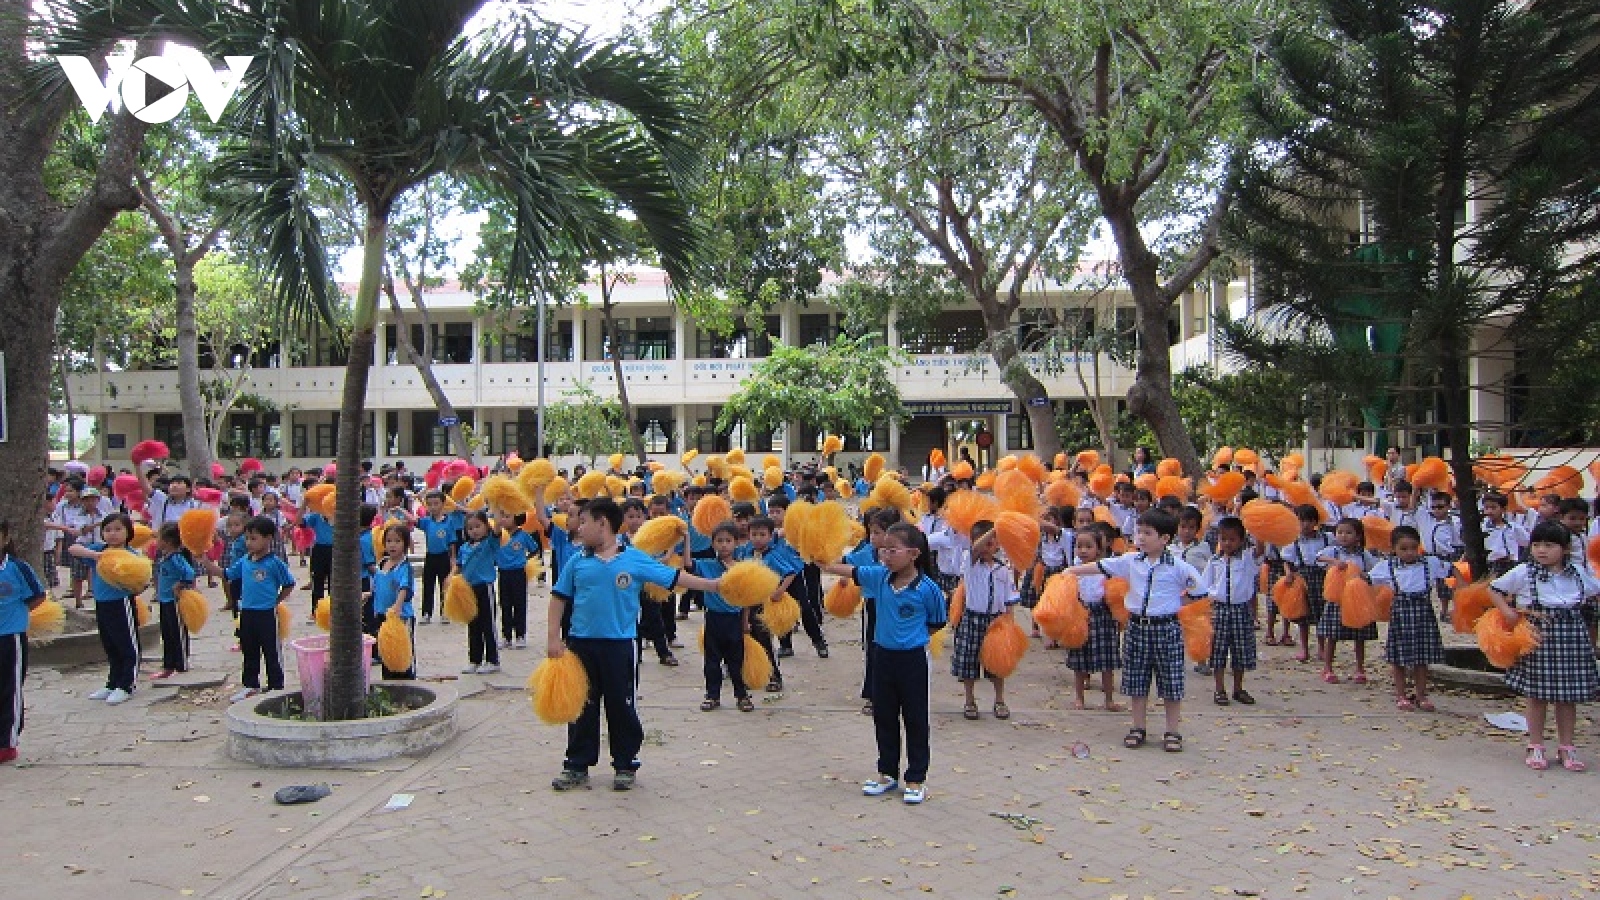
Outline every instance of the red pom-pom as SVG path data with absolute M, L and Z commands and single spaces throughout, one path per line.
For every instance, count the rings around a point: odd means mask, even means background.
M 444 468 L 443 475 L 444 480 L 453 481 L 465 476 L 475 476 L 477 469 L 465 460 L 451 460 Z
M 219 462 L 213 462 L 210 469 L 212 477 L 215 479 L 220 479 L 226 476 L 226 469 Z
M 436 490 L 441 480 L 442 468 L 431 468 L 424 474 L 424 480 L 426 487 L 430 490 Z
M 136 444 L 130 452 L 130 458 L 134 464 L 138 465 L 150 460 L 167 459 L 171 455 L 168 446 L 162 442 L 155 440 L 145 440 Z
M 263 465 L 259 459 L 251 457 L 243 459 L 239 465 L 239 472 L 246 474 L 253 474 L 263 471 Z
M 86 480 L 89 485 L 97 487 L 103 485 L 109 472 L 105 466 L 96 466 L 89 470 Z
M 142 510 L 147 500 L 147 493 L 141 488 L 136 487 L 120 498 L 125 506 L 131 511 L 135 511 Z
M 333 479 L 337 477 L 337 467 L 336 463 L 331 462 L 323 468 L 324 476 L 327 479 Z
M 194 490 L 194 497 L 201 503 L 207 505 L 219 505 L 223 499 L 223 493 L 220 489 L 200 487 Z
M 113 496 L 119 499 L 125 498 L 131 491 L 140 489 L 140 480 L 136 476 L 129 474 L 118 475 L 113 481 L 112 488 Z

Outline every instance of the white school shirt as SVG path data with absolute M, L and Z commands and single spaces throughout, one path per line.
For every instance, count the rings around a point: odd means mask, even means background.
M 1315 566 L 1318 554 L 1333 546 L 1331 541 L 1326 535 L 1319 532 L 1315 538 L 1298 537 L 1294 543 L 1281 546 L 1278 550 L 1279 558 L 1297 569 Z
M 1592 567 L 1588 559 L 1586 543 L 1582 535 L 1572 534 L 1569 540 L 1569 559 L 1572 565 L 1587 573 L 1592 574 Z
M 75 503 L 64 507 L 60 511 L 60 523 L 78 529 L 81 533 L 75 538 L 70 538 L 63 533 L 63 543 L 78 543 L 89 544 L 97 541 L 97 524 L 104 519 L 95 513 L 88 512 L 82 509 L 81 505 Z
M 1075 533 L 1069 528 L 1063 528 L 1060 534 L 1055 537 L 1042 536 L 1039 550 L 1039 556 L 1044 565 L 1048 569 L 1063 567 L 1072 556 L 1075 543 Z
M 1091 606 L 1105 603 L 1105 576 L 1098 574 L 1077 576 L 1079 601 L 1087 606 Z
M 161 525 L 178 522 L 182 514 L 190 510 L 200 508 L 201 504 L 192 496 L 187 497 L 182 501 L 173 501 L 166 492 L 156 490 L 147 507 L 150 512 L 150 520 L 152 527 L 158 530 Z
M 1541 607 L 1569 609 L 1577 607 L 1587 598 L 1600 596 L 1600 583 L 1592 574 L 1570 565 L 1563 571 L 1555 572 L 1533 563 L 1522 563 L 1491 583 L 1491 589 L 1513 600 L 1518 608 L 1529 608 L 1537 601 Z
M 1341 518 L 1360 519 L 1367 515 L 1376 514 L 1378 510 L 1377 502 L 1364 503 L 1357 499 L 1341 508 Z
M 965 588 L 965 609 L 975 613 L 999 613 L 1020 600 L 1016 590 L 1014 573 L 1008 565 L 970 561 L 961 572 Z
M 1391 558 L 1381 562 L 1368 573 L 1370 581 L 1374 584 L 1387 584 L 1398 594 L 1420 594 L 1431 591 L 1432 587 L 1449 574 L 1453 567 L 1436 557 L 1423 556 L 1413 563 L 1403 563 Z
M 1483 525 L 1489 562 L 1507 560 L 1515 561 L 1519 559 L 1521 550 L 1529 545 L 1529 534 L 1524 526 L 1508 519 L 1499 526 L 1495 526 L 1488 520 L 1484 518 Z
M 922 525 L 931 550 L 935 551 L 937 568 L 941 574 L 948 575 L 960 574 L 964 565 L 967 551 L 970 547 L 970 540 L 953 529 L 940 517 L 930 515 L 924 517 Z
M 1421 532 L 1420 509 L 1415 504 L 1409 509 L 1402 509 L 1395 503 L 1391 501 L 1383 503 L 1382 516 L 1395 526 L 1405 525 L 1417 528 Z
M 1430 555 L 1440 557 L 1452 557 L 1461 550 L 1463 544 L 1459 522 L 1448 516 L 1442 520 L 1437 519 L 1427 510 L 1417 516 L 1417 526 L 1424 552 Z
M 1120 577 L 1128 580 L 1130 587 L 1126 607 L 1133 615 L 1156 616 L 1176 615 L 1183 603 L 1184 597 L 1192 592 L 1197 596 L 1203 593 L 1200 573 L 1187 563 L 1175 557 L 1169 550 L 1161 556 L 1153 559 L 1137 551 L 1107 558 L 1097 563 L 1100 573 L 1108 577 Z
M 1191 565 L 1195 570 L 1203 573 L 1212 560 L 1212 550 L 1205 542 L 1197 539 L 1193 544 L 1183 545 L 1175 541 L 1170 545 L 1176 556 Z
M 1255 598 L 1261 558 L 1247 548 L 1238 556 L 1218 556 L 1211 559 L 1204 575 L 1208 593 L 1214 602 L 1236 605 L 1248 603 Z
M 1375 554 L 1364 550 L 1357 553 L 1350 553 L 1337 546 L 1331 546 L 1317 554 L 1315 563 L 1325 568 L 1330 567 L 1336 563 L 1353 563 L 1357 565 L 1361 573 L 1367 573 L 1379 562 Z

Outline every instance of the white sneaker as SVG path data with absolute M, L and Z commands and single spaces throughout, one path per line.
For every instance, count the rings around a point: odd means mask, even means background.
M 440 624 L 447 625 L 451 624 L 451 620 L 446 617 L 442 616 L 440 618 Z
M 420 618 L 420 624 L 432 624 L 432 615 L 425 615 Z
M 513 647 L 512 641 L 508 640 L 502 640 L 498 645 L 500 649 L 509 649 Z
M 122 689 L 118 688 L 111 691 L 105 699 L 106 705 L 119 705 L 127 701 L 131 697 L 130 693 Z
M 239 702 L 248 699 L 258 694 L 257 689 L 247 688 L 243 688 L 231 695 L 230 702 Z
M 460 670 L 462 674 L 478 674 L 480 671 L 480 666 L 475 664 L 470 664 Z
M 108 698 L 112 694 L 112 689 L 103 687 L 94 691 L 86 696 L 91 700 L 102 701 Z
M 920 785 L 913 787 L 908 785 L 903 794 L 903 802 L 909 805 L 921 804 L 925 798 L 925 786 Z
M 493 674 L 501 671 L 501 667 L 497 664 L 487 663 L 480 666 L 476 669 L 477 674 L 484 675 Z
M 527 648 L 528 644 L 526 638 L 520 637 L 514 639 L 513 644 L 515 648 Z
M 863 794 L 869 796 L 879 796 L 893 790 L 899 786 L 899 781 L 891 776 L 880 775 L 863 783 L 862 790 Z

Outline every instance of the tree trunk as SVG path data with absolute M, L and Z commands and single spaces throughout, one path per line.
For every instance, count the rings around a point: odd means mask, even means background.
M 647 461 L 644 444 L 633 413 L 624 377 L 620 348 L 617 341 L 617 333 L 614 317 L 614 308 L 611 296 L 612 285 L 608 281 L 605 266 L 601 267 L 602 311 L 604 324 L 612 343 L 610 354 L 612 358 L 613 370 L 620 404 L 638 465 L 645 465 Z
M 361 689 L 363 670 L 370 664 L 362 642 L 358 535 L 368 524 L 357 521 L 362 499 L 360 480 L 361 440 L 364 422 L 365 402 L 376 337 L 376 309 L 386 242 L 387 210 L 369 210 L 364 236 L 362 276 L 355 303 L 339 420 L 337 443 L 336 507 L 331 588 L 330 658 L 324 700 L 324 719 L 330 721 L 364 718 L 367 700 Z
M 174 247 L 178 377 L 187 467 L 193 479 L 211 479 L 214 457 L 214 431 L 208 424 L 200 380 L 198 349 L 198 332 L 195 310 L 196 288 L 193 277 L 195 260 L 181 247 Z M 214 355 L 220 348 L 211 348 Z
M 67 433 L 67 450 L 69 460 L 77 460 L 76 439 L 75 412 L 70 388 L 69 375 L 64 356 L 57 353 L 57 359 L 60 376 L 62 380 L 62 392 L 66 415 Z
M 1131 204 L 1117 204 L 1109 189 L 1102 192 L 1102 207 L 1117 244 L 1124 277 L 1135 303 L 1138 346 L 1135 380 L 1127 395 L 1130 411 L 1151 426 L 1163 456 L 1179 459 L 1185 475 L 1197 475 L 1204 471 L 1195 448 L 1184 424 L 1173 393 L 1167 319 L 1173 300 L 1158 282 L 1157 257 L 1148 248 L 1139 229 Z
M 420 292 L 408 285 L 414 303 L 423 314 L 424 348 L 420 350 L 412 343 L 393 284 L 392 276 L 384 275 L 384 292 L 389 298 L 391 309 L 396 318 L 396 333 L 402 349 L 418 373 L 441 419 L 453 420 L 455 424 L 445 426 L 448 444 L 460 458 L 473 463 L 474 455 L 466 440 L 456 411 L 432 370 L 431 349 L 431 323 L 427 319 Z
M 1010 317 L 992 294 L 985 300 L 979 300 L 990 341 L 991 356 L 1000 371 L 1002 380 L 1017 398 L 1029 420 L 1035 453 L 1048 464 L 1062 448 L 1048 391 L 1040 380 L 1028 369 L 1010 327 Z

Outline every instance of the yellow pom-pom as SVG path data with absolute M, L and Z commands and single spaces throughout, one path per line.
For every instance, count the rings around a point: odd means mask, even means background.
M 730 450 L 725 456 L 726 462 L 734 466 L 744 465 L 746 461 L 745 449 L 736 447 Z
M 194 589 L 183 589 L 176 592 L 177 611 L 184 626 L 190 633 L 197 633 L 202 630 L 209 617 L 209 607 L 201 593 Z
M 830 434 L 825 437 L 821 450 L 822 456 L 831 456 L 841 451 L 843 446 L 842 440 L 839 436 Z
M 65 609 L 58 601 L 46 599 L 30 611 L 27 633 L 30 640 L 44 642 L 62 634 L 66 617 Z
M 152 574 L 152 561 L 142 554 L 137 554 L 124 549 L 112 548 L 102 552 L 98 559 L 96 568 L 100 578 L 120 590 L 132 593 L 142 591 L 150 582 Z
M 866 460 L 863 466 L 863 478 L 869 483 L 875 484 L 882 473 L 885 465 L 885 458 L 879 453 L 873 453 Z
M 517 474 L 517 480 L 524 484 L 526 490 L 531 494 L 538 488 L 548 484 L 557 477 L 557 469 L 549 459 L 539 458 L 526 463 Z
M 687 535 L 687 523 L 675 516 L 667 515 L 648 520 L 636 531 L 632 538 L 632 545 L 648 555 L 657 556 L 670 550 L 683 541 Z
M 550 521 L 554 527 L 564 530 L 568 530 L 568 513 L 556 513 L 551 516 Z
M 528 559 L 524 567 L 525 579 L 530 584 L 534 583 L 540 578 L 544 571 L 544 566 L 541 560 L 537 555 Z
M 842 505 L 833 501 L 815 505 L 803 502 L 794 503 L 785 517 L 785 538 L 805 562 L 824 565 L 838 562 L 853 545 L 853 523 L 848 513 Z
M 743 635 L 743 660 L 741 668 L 741 679 L 747 687 L 758 690 L 769 682 L 772 676 L 772 662 L 759 642 L 749 635 Z
M 411 669 L 414 659 L 410 632 L 400 615 L 401 605 L 395 602 L 385 614 L 377 636 L 377 648 L 384 668 L 392 672 L 404 672 Z
M 570 724 L 579 718 L 589 701 L 590 685 L 588 674 L 580 658 L 570 650 L 557 657 L 548 657 L 539 664 L 530 676 L 527 684 L 535 714 L 544 723 L 554 725 Z
M 762 460 L 762 466 L 763 470 L 773 468 L 782 468 L 782 461 L 777 455 L 771 454 L 766 454 Z
M 582 499 L 591 499 L 605 495 L 607 488 L 607 475 L 603 472 L 596 470 L 585 473 L 579 480 L 575 487 L 575 494 Z
M 133 596 L 136 627 L 142 628 L 151 622 L 151 610 L 149 605 L 143 596 Z
M 143 523 L 135 523 L 132 534 L 128 542 L 128 547 L 141 551 L 148 547 L 155 539 L 155 532 L 147 525 Z
M 485 481 L 481 495 L 490 507 L 515 515 L 526 512 L 533 504 L 530 496 L 520 483 L 508 477 L 502 476 L 494 476 Z
M 935 659 L 943 659 L 947 652 L 951 635 L 954 629 L 954 625 L 948 625 L 930 635 L 929 644 L 930 655 Z
M 712 455 L 707 457 L 706 462 L 707 472 L 714 477 L 726 481 L 731 475 L 731 467 L 723 455 Z
M 771 490 L 779 488 L 784 483 L 784 476 L 780 467 L 776 466 L 769 466 L 763 472 L 763 484 L 767 489 Z
M 698 449 L 691 449 L 680 455 L 680 464 L 686 467 L 695 459 L 698 457 L 699 453 Z
M 202 558 L 209 551 L 216 539 L 216 528 L 219 516 L 217 510 L 207 507 L 185 511 L 180 517 L 178 523 L 181 543 L 191 554 Z
M 651 486 L 653 492 L 658 495 L 669 495 L 679 490 L 688 479 L 687 473 L 676 471 L 659 471 L 652 475 Z
M 831 615 L 840 618 L 847 618 L 854 615 L 861 605 L 862 597 L 859 587 L 850 579 L 841 578 L 829 589 L 824 599 L 824 606 Z
M 291 635 L 292 613 L 286 602 L 279 602 L 275 608 L 275 612 L 277 628 L 277 639 L 281 642 L 289 639 Z
M 315 600 L 313 615 L 316 625 L 325 632 L 331 632 L 331 598 L 325 596 Z
M 609 456 L 608 462 L 610 469 L 620 471 L 625 461 L 625 454 L 621 453 L 614 453 Z
M 909 489 L 891 474 L 884 474 L 878 479 L 873 488 L 870 497 L 879 506 L 898 509 L 904 511 L 911 508 L 912 502 Z
M 548 505 L 554 505 L 569 491 L 569 485 L 566 479 L 559 477 L 555 477 L 544 487 L 543 494 L 544 502 Z
M 750 502 L 757 502 L 760 497 L 760 492 L 751 479 L 743 476 L 735 476 L 730 482 L 728 488 L 731 499 L 735 501 Z
M 1214 635 L 1214 627 L 1212 619 L 1212 600 L 1205 600 L 1187 604 L 1180 608 L 1178 615 L 1187 654 L 1191 661 L 1199 663 L 1208 661 L 1211 654 Z
M 477 617 L 478 611 L 477 598 L 472 588 L 461 575 L 451 575 L 446 582 L 443 609 L 444 616 L 453 622 L 461 624 L 469 624 Z
M 836 480 L 835 485 L 835 489 L 840 498 L 845 499 L 850 499 L 854 494 L 854 486 L 846 479 L 841 478 Z
M 463 503 L 472 495 L 476 488 L 476 480 L 470 476 L 462 476 L 452 486 L 450 492 L 451 499 L 458 503 Z
M 618 476 L 607 475 L 605 478 L 605 486 L 606 492 L 611 498 L 620 499 L 627 495 L 628 485 L 628 480 Z
M 780 576 L 757 560 L 744 560 L 733 565 L 721 576 L 719 592 L 732 606 L 752 607 L 762 604 L 775 593 L 780 583 Z
M 332 518 L 336 506 L 335 485 L 328 483 L 315 485 L 306 490 L 303 499 L 305 508 L 326 518 Z
M 1022 630 L 1011 613 L 1002 613 L 988 627 L 980 649 L 979 659 L 983 669 L 1000 678 L 1006 678 L 1013 674 L 1028 648 L 1028 636 Z
M 801 612 L 798 602 L 786 593 L 775 600 L 768 600 L 762 607 L 762 619 L 769 632 L 778 637 L 782 637 L 791 633 L 800 622 Z
M 702 496 L 696 504 L 691 516 L 691 523 L 697 532 L 707 537 L 711 536 L 717 526 L 732 519 L 731 508 L 726 500 L 717 495 L 709 494 Z

